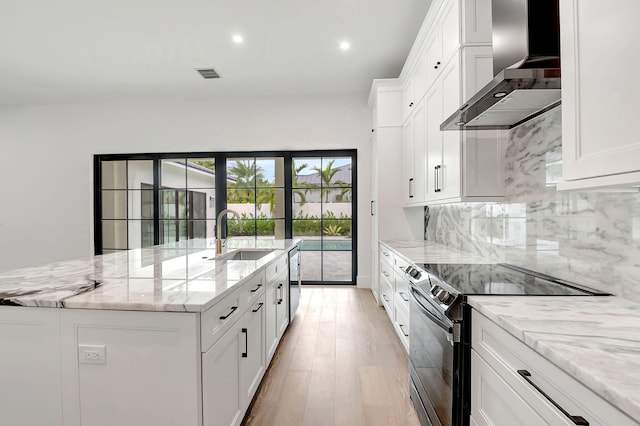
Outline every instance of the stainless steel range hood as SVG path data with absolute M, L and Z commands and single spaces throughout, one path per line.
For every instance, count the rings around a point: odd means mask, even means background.
M 510 129 L 558 105 L 561 97 L 560 60 L 560 38 L 558 0 L 492 0 L 493 36 L 493 59 L 494 79 L 476 94 L 441 124 L 440 130 Z

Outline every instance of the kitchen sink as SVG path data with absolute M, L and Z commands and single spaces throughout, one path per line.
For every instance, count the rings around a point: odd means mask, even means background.
M 225 261 L 234 260 L 258 260 L 271 253 L 274 250 L 265 250 L 245 249 L 241 249 L 222 255 L 216 256 L 215 260 L 227 260 Z

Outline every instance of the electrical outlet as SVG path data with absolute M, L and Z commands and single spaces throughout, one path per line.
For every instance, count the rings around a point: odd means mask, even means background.
M 82 344 L 78 346 L 78 351 L 79 363 L 84 364 L 106 364 L 106 345 L 86 345 Z

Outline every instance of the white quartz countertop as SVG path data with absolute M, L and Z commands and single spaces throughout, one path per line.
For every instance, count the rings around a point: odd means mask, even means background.
M 0 304 L 8 305 L 67 308 L 191 312 L 205 311 L 237 284 L 242 283 L 268 264 L 297 245 L 300 240 L 283 240 L 244 238 L 231 238 L 222 253 L 229 253 L 239 249 L 264 249 L 273 251 L 258 260 L 212 260 L 215 256 L 215 239 L 190 240 L 178 243 L 113 253 L 84 259 L 54 263 L 38 267 L 24 268 L 0 273 Z
M 542 296 L 520 297 L 498 296 L 474 296 L 468 298 L 470 305 L 574 378 L 637 421 L 640 417 L 640 393 L 637 388 L 640 383 L 640 304 L 618 297 L 566 297 Z
M 428 241 L 383 240 L 382 243 L 401 255 L 408 261 L 415 263 L 443 263 L 447 264 L 460 263 L 482 264 L 485 263 L 497 263 L 487 258 L 468 253 L 462 252 L 443 245 Z

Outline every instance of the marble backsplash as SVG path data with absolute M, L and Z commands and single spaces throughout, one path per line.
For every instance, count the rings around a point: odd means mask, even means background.
M 503 203 L 459 203 L 425 207 L 425 239 L 466 251 L 552 275 L 635 300 L 640 302 L 640 192 L 557 192 L 555 185 L 561 178 L 561 109 L 557 108 L 508 132 L 505 159 L 506 196 Z

